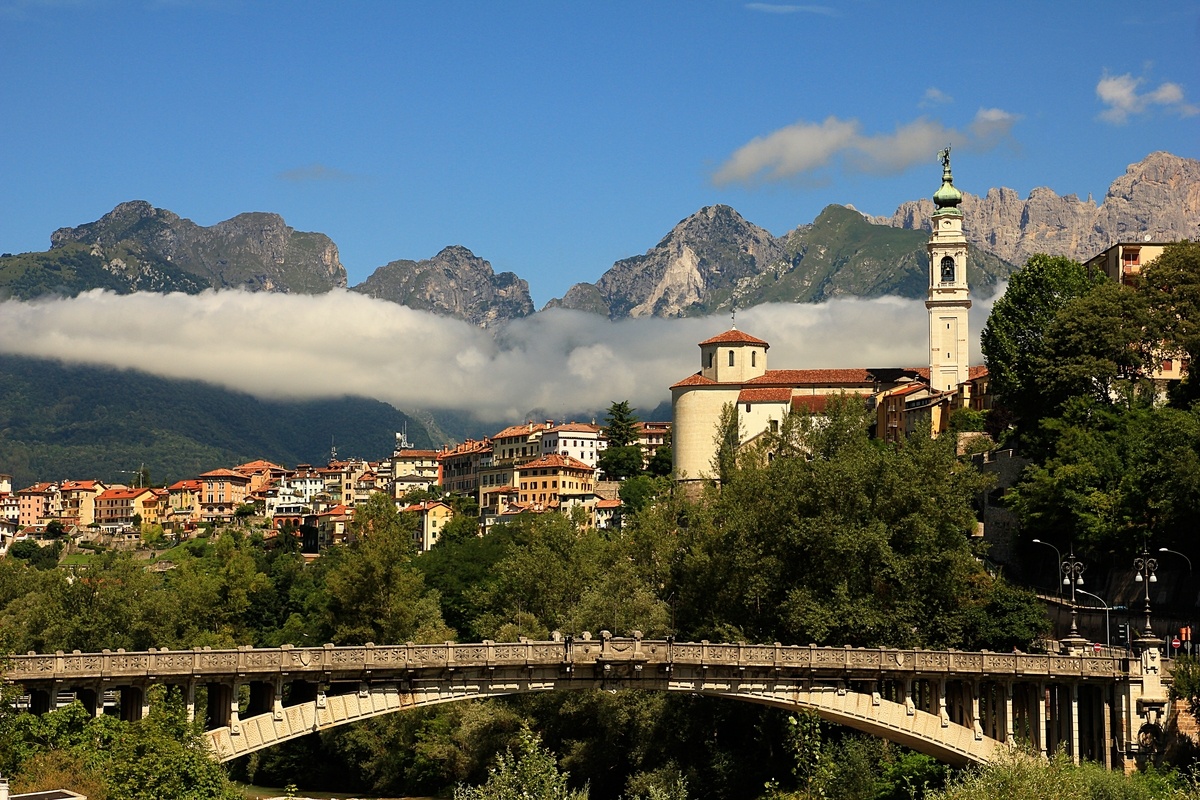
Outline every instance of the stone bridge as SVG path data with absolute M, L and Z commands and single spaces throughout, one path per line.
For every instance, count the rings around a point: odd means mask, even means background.
M 1076 761 L 1085 759 L 1128 770 L 1150 748 L 1168 707 L 1157 648 L 1137 654 L 1076 648 L 1062 653 L 1038 654 L 699 643 L 612 637 L 605 631 L 599 636 L 542 641 L 346 646 L 127 651 L 12 656 L 3 676 L 24 689 L 28 711 L 43 712 L 74 696 L 95 714 L 114 713 L 135 720 L 148 713 L 150 687 L 161 684 L 183 694 L 190 716 L 203 704 L 209 745 L 222 762 L 301 736 L 382 714 L 446 702 L 536 692 L 593 689 L 641 689 L 722 697 L 793 710 L 809 709 L 827 720 L 893 741 L 951 764 L 987 763 L 1018 742 L 1046 755 L 1063 747 Z

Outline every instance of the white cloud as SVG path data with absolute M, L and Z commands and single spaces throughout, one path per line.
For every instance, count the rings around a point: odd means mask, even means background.
M 553 309 L 511 323 L 497 340 L 471 325 L 341 290 L 315 296 L 227 291 L 190 295 L 116 294 L 95 290 L 71 299 L 0 302 L 0 352 L 142 371 L 165 377 L 195 379 L 268 398 L 307 398 L 354 395 L 380 399 L 402 409 L 449 409 L 469 412 L 481 420 L 500 423 L 521 420 L 531 411 L 559 418 L 569 414 L 602 411 L 613 400 L 627 399 L 647 411 L 669 397 L 668 386 L 699 369 L 698 342 L 728 328 L 728 318 L 611 320 L 583 312 Z M 836 299 L 820 304 L 769 304 L 738 312 L 738 327 L 769 341 L 772 368 L 920 366 L 926 357 L 927 313 L 920 299 Z M 992 301 L 976 301 L 971 313 L 973 330 L 980 330 Z
M 924 117 L 899 126 L 893 133 L 865 135 L 858 120 L 843 120 L 832 116 L 819 123 L 801 121 L 753 140 L 740 148 L 714 173 L 713 180 L 718 185 L 808 178 L 837 164 L 846 173 L 895 174 L 932 159 L 939 149 L 949 144 L 966 151 L 987 151 L 1012 140 L 1011 129 L 1021 117 L 999 109 L 981 109 L 965 130 L 956 130 Z
M 825 6 L 809 5 L 775 4 L 771 3 L 754 2 L 746 4 L 747 9 L 761 12 L 777 14 L 807 13 L 828 16 L 837 16 L 838 12 L 833 8 Z
M 281 180 L 289 182 L 348 182 L 356 179 L 355 175 L 318 163 L 279 172 L 276 177 Z
M 936 87 L 930 87 L 925 92 L 922 100 L 918 107 L 925 108 L 953 103 L 953 97 L 952 97 Z
M 1139 92 L 1140 87 L 1145 83 L 1145 78 L 1135 78 L 1130 73 L 1114 76 L 1105 72 L 1096 86 L 1096 95 L 1107 108 L 1099 114 L 1100 119 L 1115 124 L 1124 124 L 1131 116 L 1144 113 L 1155 105 L 1183 116 L 1190 116 L 1200 113 L 1200 108 L 1185 101 L 1183 89 L 1179 84 L 1166 81 L 1151 91 Z

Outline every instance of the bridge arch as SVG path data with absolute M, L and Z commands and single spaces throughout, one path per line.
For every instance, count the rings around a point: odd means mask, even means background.
M 738 679 L 693 681 L 650 678 L 624 681 L 558 680 L 490 680 L 407 686 L 397 683 L 379 683 L 341 694 L 331 694 L 237 720 L 230 724 L 206 732 L 211 748 L 223 762 L 312 733 L 388 714 L 453 702 L 553 691 L 607 690 L 679 692 L 752 703 L 793 711 L 810 710 L 829 721 L 895 742 L 949 764 L 991 763 L 1009 748 L 1006 742 L 980 735 L 971 727 L 945 721 L 937 714 L 861 691 L 818 684 L 804 689 L 788 681 L 763 681 Z
M 691 693 L 790 709 L 810 709 L 827 720 L 897 742 L 952 764 L 989 763 L 1018 737 L 1027 738 L 1044 753 L 1064 744 L 1074 759 L 1090 758 L 1114 767 L 1127 765 L 1138 752 L 1136 733 L 1146 723 L 1163 723 L 1167 700 L 1156 649 L 1133 657 L 1120 650 L 1033 654 L 758 645 L 616 638 L 603 631 L 600 637 L 543 641 L 385 645 L 169 650 L 14 655 L 4 677 L 27 690 L 29 711 L 47 710 L 63 691 L 95 699 L 120 688 L 122 715 L 144 714 L 150 685 L 181 685 L 193 711 L 198 688 L 207 687 L 209 745 L 225 761 L 309 733 L 378 715 L 445 702 L 537 692 L 589 689 L 631 689 Z M 238 697 L 248 685 L 250 701 L 244 712 Z M 285 685 L 299 687 L 285 703 Z

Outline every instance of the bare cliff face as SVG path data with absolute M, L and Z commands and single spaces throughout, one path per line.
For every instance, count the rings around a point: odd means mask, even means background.
M 534 309 L 527 282 L 510 272 L 494 273 L 490 263 L 476 256 L 465 247 L 451 246 L 445 248 L 432 258 L 419 261 L 397 260 L 380 267 L 365 281 L 351 289 L 372 297 L 391 301 L 413 308 L 465 320 L 480 327 L 492 329 L 510 320 L 533 314 Z
M 1100 205 L 1073 195 L 1059 196 L 1049 188 L 1035 188 L 1025 200 L 1010 188 L 990 189 L 984 197 L 967 194 L 961 206 L 965 214 L 964 228 L 970 243 L 987 249 L 1008 262 L 1019 264 L 1035 253 L 1050 253 L 1083 261 L 1119 241 L 1195 239 L 1200 236 L 1200 161 L 1178 157 L 1164 152 L 1156 152 L 1128 167 L 1125 174 L 1113 182 Z M 927 230 L 934 205 L 929 198 L 902 204 L 891 217 L 876 218 L 872 221 L 903 228 Z
M 770 264 L 784 257 L 783 247 L 769 232 L 748 222 L 729 206 L 717 205 L 704 208 L 678 223 L 666 237 L 644 254 L 616 262 L 595 284 L 577 284 L 560 300 L 551 301 L 549 307 L 565 307 L 605 314 L 614 317 L 679 317 L 709 311 L 714 297 L 723 293 L 726 297 L 742 282 L 760 273 Z
M 280 215 L 267 213 L 245 213 L 207 228 L 164 209 L 158 209 L 143 201 L 124 202 L 95 222 L 54 232 L 51 237 L 51 252 L 76 244 L 86 246 L 92 255 L 101 257 L 110 265 L 117 263 L 131 273 L 153 269 L 184 274 L 199 279 L 200 286 L 318 294 L 347 284 L 346 272 L 339 259 L 337 247 L 325 234 L 299 232 L 286 225 Z

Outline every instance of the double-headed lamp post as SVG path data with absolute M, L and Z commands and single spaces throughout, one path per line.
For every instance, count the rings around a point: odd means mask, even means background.
M 1149 585 L 1158 581 L 1155 572 L 1158 566 L 1157 560 L 1151 557 L 1145 545 L 1142 554 L 1134 560 L 1135 582 L 1142 583 L 1144 587 L 1145 619 L 1144 627 L 1139 641 L 1142 646 L 1148 648 L 1157 645 L 1159 641 L 1152 630 Z
M 1061 571 L 1063 575 L 1062 585 L 1071 587 L 1071 625 L 1068 640 L 1076 642 L 1082 640 L 1077 628 L 1076 586 L 1084 586 L 1082 575 L 1086 568 L 1084 564 L 1073 555 L 1073 547 L 1067 557 L 1061 561 Z

